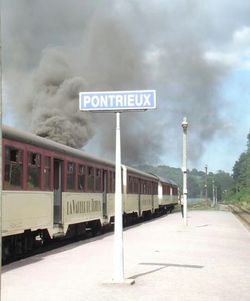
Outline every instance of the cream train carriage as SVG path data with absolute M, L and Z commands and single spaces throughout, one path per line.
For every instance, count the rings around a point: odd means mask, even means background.
M 115 166 L 113 162 L 103 160 L 83 152 L 35 135 L 7 127 L 3 127 L 3 178 L 2 213 L 3 259 L 17 256 L 31 250 L 38 240 L 45 241 L 61 236 L 72 236 L 84 234 L 86 230 L 98 231 L 105 225 L 112 223 L 114 219 Z M 122 182 L 124 221 L 129 223 L 141 217 L 146 217 L 166 209 L 171 209 L 177 202 L 177 185 L 173 182 L 164 180 L 156 176 L 122 165 Z

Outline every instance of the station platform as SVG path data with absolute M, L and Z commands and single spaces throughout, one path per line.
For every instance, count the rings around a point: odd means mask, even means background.
M 168 300 L 217 301 L 248 301 L 250 294 L 250 233 L 245 227 L 230 211 L 188 211 L 188 226 L 185 226 L 179 212 L 174 213 L 151 221 L 126 228 L 124 232 L 124 246 L 125 278 L 135 279 L 135 285 L 106 285 L 107 281 L 111 280 L 113 273 L 113 233 L 78 242 L 71 245 L 10 264 L 2 268 L 2 296 L 1 301 L 117 301 L 162 301 Z

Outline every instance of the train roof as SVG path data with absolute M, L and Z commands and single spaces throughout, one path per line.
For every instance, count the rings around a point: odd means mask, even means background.
M 177 183 L 170 179 L 169 178 L 165 178 L 159 177 L 159 179 L 161 182 L 165 182 L 175 186 L 178 186 Z
M 114 168 L 115 166 L 114 162 L 107 160 L 101 159 L 95 156 L 91 155 L 87 153 L 82 150 L 75 149 L 71 147 L 67 146 L 51 140 L 47 138 L 44 138 L 28 132 L 3 125 L 2 129 L 3 137 L 8 139 L 17 141 L 39 147 L 41 147 L 64 154 L 77 157 L 77 158 L 87 160 L 101 164 L 107 165 L 108 166 Z M 169 179 L 164 179 L 156 175 L 149 173 L 144 172 L 126 165 L 122 165 L 126 167 L 127 171 L 133 173 L 138 174 L 144 177 L 150 178 L 155 180 L 159 180 L 163 182 L 169 183 L 178 186 L 175 182 Z
M 164 176 L 164 178 L 157 175 L 151 174 L 154 175 L 156 178 L 157 176 L 157 179 L 164 183 L 170 184 L 174 186 L 178 186 L 178 184 L 172 180 L 168 178 L 165 178 Z
M 128 172 L 139 174 L 146 177 L 156 179 L 154 180 L 158 180 L 158 177 L 150 173 L 149 173 L 142 171 L 139 170 L 125 165 L 125 168 L 126 166 Z
M 82 150 L 75 149 L 71 147 L 67 146 L 51 140 L 50 139 L 41 137 L 34 134 L 30 133 L 17 129 L 12 128 L 7 126 L 3 126 L 3 137 L 9 139 L 14 140 L 25 143 L 35 146 L 39 147 L 43 147 L 52 151 L 55 151 L 60 153 L 63 154 L 74 156 L 78 158 L 88 160 L 102 164 L 103 164 L 114 167 L 114 162 L 108 160 L 104 160 L 92 155 L 86 153 Z

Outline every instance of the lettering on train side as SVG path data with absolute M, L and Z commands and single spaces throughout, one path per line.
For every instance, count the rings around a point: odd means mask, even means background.
M 101 202 L 97 200 L 92 199 L 87 201 L 79 201 L 72 199 L 74 200 L 68 201 L 67 202 L 67 215 L 77 214 L 95 212 L 100 212 L 101 210 Z

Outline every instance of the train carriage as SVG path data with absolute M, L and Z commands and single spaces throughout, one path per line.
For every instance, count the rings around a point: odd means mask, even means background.
M 35 135 L 7 127 L 3 127 L 3 176 L 2 217 L 3 257 L 10 257 L 14 253 L 24 253 L 32 247 L 36 241 L 44 241 L 61 236 L 74 236 L 83 234 L 90 229 L 94 233 L 101 230 L 103 226 L 112 224 L 114 220 L 115 165 L 112 161 L 103 160 L 72 148 Z M 130 223 L 141 217 L 147 217 L 161 210 L 165 206 L 174 206 L 176 193 L 176 184 L 172 182 L 127 166 L 122 165 L 122 197 L 124 217 L 124 221 Z
M 158 203 L 156 198 L 157 194 L 157 190 L 156 188 L 158 184 L 158 180 L 156 176 L 134 169 L 130 167 L 127 167 L 127 190 L 126 195 L 127 193 L 126 199 L 127 203 L 125 206 L 125 210 L 131 204 L 130 212 L 134 208 L 134 204 L 138 204 L 137 208 L 135 213 L 139 216 L 146 216 L 154 213 L 157 208 L 158 210 Z
M 171 213 L 174 208 L 174 206 L 178 204 L 178 188 L 177 184 L 173 181 L 172 180 L 160 177 L 158 177 L 159 181 L 158 182 L 158 202 L 160 210 L 163 210 L 167 212 L 170 211 Z
M 85 154 L 81 151 L 68 147 L 34 135 L 6 127 L 3 127 L 3 179 L 2 212 L 3 218 L 2 233 L 4 246 L 8 249 L 13 249 L 13 244 L 25 244 L 36 237 L 65 235 L 69 231 L 84 231 L 86 227 L 90 227 L 94 230 L 102 224 L 105 219 L 106 206 L 105 197 L 114 192 L 114 164 Z M 24 234 L 21 238 L 20 234 Z

